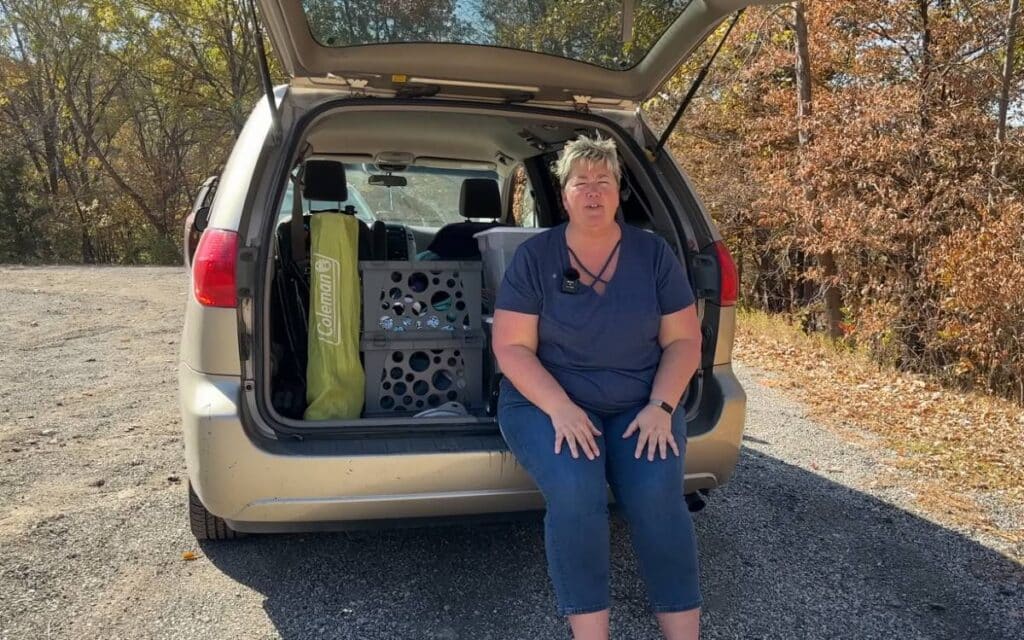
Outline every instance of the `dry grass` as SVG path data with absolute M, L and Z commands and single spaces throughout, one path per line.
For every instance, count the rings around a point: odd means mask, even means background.
M 1024 500 L 1024 410 L 1007 401 L 978 393 L 965 393 L 947 389 L 925 376 L 903 373 L 879 366 L 864 354 L 833 345 L 826 337 L 806 334 L 778 317 L 751 311 L 739 312 L 736 346 L 737 359 L 773 373 L 775 380 L 768 384 L 805 403 L 813 418 L 853 438 L 866 429 L 887 445 L 897 466 L 911 471 L 921 480 L 915 491 L 919 504 L 929 512 L 972 528 L 980 529 L 1013 543 L 1024 543 L 1024 530 L 997 526 L 968 494 L 991 496 L 1004 505 L 1020 510 Z

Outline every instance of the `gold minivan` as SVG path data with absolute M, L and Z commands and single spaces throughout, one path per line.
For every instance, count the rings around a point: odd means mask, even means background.
M 242 533 L 333 529 L 374 521 L 542 510 L 543 498 L 502 441 L 494 411 L 500 374 L 488 346 L 488 318 L 502 263 L 519 239 L 566 220 L 550 165 L 565 142 L 583 133 L 614 139 L 623 165 L 621 220 L 665 237 L 687 269 L 697 300 L 703 340 L 703 359 L 682 400 L 688 427 L 684 484 L 691 509 L 703 505 L 701 495 L 727 482 L 738 460 L 746 398 L 730 366 L 738 281 L 734 264 L 692 185 L 645 120 L 641 105 L 728 16 L 755 2 L 726 0 L 548 3 L 498 2 L 362 2 L 355 17 L 330 0 L 257 0 L 259 18 L 291 81 L 273 89 L 261 57 L 266 94 L 249 117 L 218 180 L 201 228 L 192 263 L 192 292 L 187 303 L 179 368 L 180 401 L 187 464 L 192 532 L 198 539 L 229 539 Z M 353 215 L 358 232 L 358 278 L 332 282 L 340 299 L 361 301 L 358 360 L 364 371 L 349 382 L 365 395 L 359 416 L 308 418 L 310 334 L 321 330 L 319 309 L 310 310 L 311 282 L 325 263 L 309 253 L 311 221 L 322 215 Z

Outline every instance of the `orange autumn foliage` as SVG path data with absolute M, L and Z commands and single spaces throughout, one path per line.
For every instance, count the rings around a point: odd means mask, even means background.
M 691 174 L 740 265 L 743 305 L 789 314 L 808 330 L 824 329 L 824 284 L 840 288 L 843 340 L 869 349 L 878 359 L 903 369 L 930 373 L 955 384 L 995 391 L 1024 403 L 1024 143 L 1021 118 L 1011 119 L 999 177 L 991 176 L 1007 15 L 1003 3 L 907 0 L 804 2 L 809 39 L 812 115 L 798 121 L 793 4 L 749 10 L 716 62 L 714 70 L 670 142 L 670 148 Z M 664 123 L 703 57 L 699 55 L 649 107 Z M 835 258 L 838 275 L 826 280 L 818 258 L 827 252 Z M 1019 62 L 1010 97 L 1019 112 L 1023 92 Z M 705 44 L 706 53 L 716 43 L 721 31 Z M 808 134 L 803 145 L 797 135 L 802 126 Z

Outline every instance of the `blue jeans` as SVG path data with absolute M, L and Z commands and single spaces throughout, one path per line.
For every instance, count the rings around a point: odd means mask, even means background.
M 673 432 L 682 456 L 676 457 L 670 449 L 666 460 L 647 461 L 646 450 L 639 460 L 635 459 L 636 435 L 624 440 L 621 436 L 643 405 L 617 414 L 587 413 L 602 435 L 595 438 L 602 455 L 591 462 L 582 452 L 574 459 L 565 443 L 559 455 L 554 454 L 554 428 L 549 417 L 517 393 L 503 394 L 498 413 L 500 429 L 513 454 L 538 485 L 546 501 L 545 542 L 549 573 L 558 601 L 558 611 L 562 616 L 594 612 L 609 608 L 609 556 L 608 485 L 628 521 L 632 542 L 654 612 L 674 612 L 690 610 L 701 606 L 696 541 L 693 525 L 683 494 L 683 458 L 685 439 L 685 421 L 680 411 L 673 420 Z

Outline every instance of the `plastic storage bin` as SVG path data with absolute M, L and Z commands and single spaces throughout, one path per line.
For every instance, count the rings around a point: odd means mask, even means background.
M 483 297 L 492 305 L 505 271 L 519 245 L 528 239 L 547 230 L 542 228 L 497 227 L 474 234 L 481 252 L 484 271 L 484 292 Z
M 385 334 L 380 334 L 374 339 L 364 339 L 362 344 L 366 381 L 364 416 L 377 417 L 413 414 L 452 401 L 461 402 L 470 413 L 481 411 L 484 407 L 483 386 L 482 382 L 484 341 L 482 333 L 465 335 L 459 338 L 426 340 L 410 339 L 391 339 Z
M 382 262 L 362 260 L 359 264 L 363 290 L 363 338 L 370 338 L 379 333 L 416 338 L 445 338 L 458 334 L 482 332 L 481 315 L 481 263 L 473 261 L 460 262 L 452 261 Z

